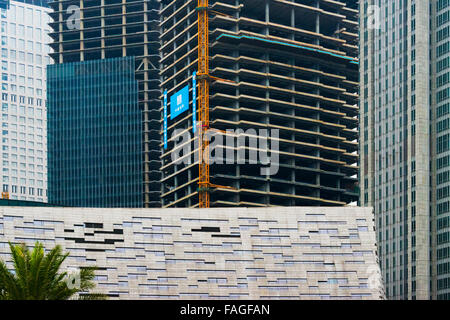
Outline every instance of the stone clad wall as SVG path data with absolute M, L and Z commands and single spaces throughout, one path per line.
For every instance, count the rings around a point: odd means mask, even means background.
M 59 243 L 71 254 L 65 263 L 65 267 L 76 267 L 94 265 L 100 268 L 97 272 L 97 290 L 109 294 L 111 298 L 134 299 L 180 298 L 185 299 L 289 299 L 378 299 L 383 297 L 381 277 L 378 271 L 372 210 L 368 208 L 310 208 L 288 207 L 281 208 L 189 209 L 108 209 L 0 207 L 0 258 L 9 261 L 8 241 L 32 243 L 37 240 L 43 241 L 48 249 Z

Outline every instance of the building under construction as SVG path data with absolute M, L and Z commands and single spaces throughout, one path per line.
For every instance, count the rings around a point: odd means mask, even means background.
M 191 132 L 199 117 L 193 114 L 202 104 L 202 88 L 193 89 L 202 79 L 193 82 L 193 74 L 199 70 L 199 53 L 207 51 L 209 55 L 209 85 L 208 128 L 220 132 L 227 130 L 278 129 L 278 136 L 269 138 L 271 152 L 279 152 L 278 169 L 276 175 L 261 175 L 261 164 L 242 163 L 226 164 L 210 164 L 207 173 L 211 182 L 208 190 L 211 207 L 235 206 L 335 206 L 344 205 L 357 200 L 358 148 L 358 6 L 356 1 L 306 0 L 210 0 L 207 8 L 199 6 L 205 0 L 162 0 L 160 12 L 161 89 L 168 94 L 162 95 L 161 124 L 162 150 L 162 203 L 164 207 L 199 207 L 199 193 L 206 191 L 199 188 L 199 162 L 183 163 L 174 161 L 173 153 L 184 147 L 176 144 L 183 132 L 179 129 Z M 176 117 L 169 117 L 171 98 L 187 86 L 189 87 L 189 110 Z M 207 13 L 208 42 L 199 46 L 199 11 Z M 191 141 L 192 153 L 198 152 L 198 144 L 194 135 Z M 279 151 L 272 149 L 275 138 L 278 145 Z M 250 147 L 245 147 L 247 154 L 252 151 Z
M 74 206 L 103 207 L 160 207 L 160 183 L 159 110 L 160 104 L 159 79 L 159 2 L 155 0 L 56 0 L 50 2 L 53 32 L 49 34 L 53 41 L 50 45 L 54 51 L 51 55 L 56 64 L 49 66 L 48 114 L 49 186 L 49 198 L 52 203 Z

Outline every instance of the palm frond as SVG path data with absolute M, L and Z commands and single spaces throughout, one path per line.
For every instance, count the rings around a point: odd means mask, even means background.
M 95 284 L 94 280 L 96 267 L 85 267 L 81 269 L 78 275 L 80 280 L 80 286 L 71 288 L 67 285 L 66 280 L 68 273 L 64 271 L 60 271 L 63 263 L 70 253 L 63 253 L 61 246 L 57 245 L 46 254 L 42 243 L 36 242 L 32 251 L 24 244 L 15 244 L 9 243 L 14 270 L 12 273 L 8 268 L 5 263 L 0 260 L 0 300 L 65 300 L 77 297 L 83 300 L 93 300 L 106 299 L 108 296 L 97 293 L 89 293 L 89 290 L 95 288 Z

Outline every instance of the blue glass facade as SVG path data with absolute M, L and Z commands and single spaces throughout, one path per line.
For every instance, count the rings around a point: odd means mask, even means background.
M 19 2 L 34 5 L 44 7 L 49 7 L 48 2 L 50 1 L 48 0 L 16 0 L 14 1 Z M 10 0 L 0 0 L 0 7 L 4 7 L 2 6 L 5 5 L 8 7 L 9 7 Z
M 9 0 L 0 0 L 0 8 L 5 9 L 9 9 L 9 4 L 10 4 Z
M 49 65 L 47 70 L 48 92 L 48 190 L 50 203 L 68 206 L 93 207 L 143 207 L 143 188 L 142 115 L 138 101 L 138 82 L 135 76 L 135 57 L 111 58 L 110 59 Z

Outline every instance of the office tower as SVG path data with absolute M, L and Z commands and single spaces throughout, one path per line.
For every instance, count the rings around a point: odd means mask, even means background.
M 46 65 L 50 63 L 48 42 L 49 22 L 47 1 L 35 1 L 4 1 L 0 2 L 2 85 L 2 138 L 1 142 L 2 152 L 1 166 L 2 170 L 2 189 L 4 198 L 43 202 L 47 202 L 47 132 L 46 99 Z
M 54 21 L 51 25 L 54 31 L 50 35 L 53 40 L 51 44 L 55 65 L 49 66 L 48 113 L 49 147 L 49 201 L 56 204 L 72 206 L 103 207 L 160 207 L 160 186 L 159 109 L 161 104 L 159 98 L 158 5 L 157 1 L 137 0 L 104 0 L 98 1 L 82 0 L 78 1 L 52 1 L 50 5 L 54 11 L 50 14 Z
M 235 130 L 236 135 L 226 135 L 235 139 L 234 147 L 227 148 L 233 153 L 245 149 L 245 155 L 270 149 L 280 157 L 269 164 L 279 167 L 276 174 L 261 173 L 264 165 L 251 163 L 211 164 L 209 175 L 213 186 L 210 190 L 211 206 L 341 206 L 356 200 L 358 196 L 355 184 L 357 180 L 358 94 L 358 13 L 356 1 L 337 2 L 327 1 L 286 1 L 224 0 L 209 2 L 209 64 L 211 77 L 209 99 L 210 127 L 219 130 Z M 192 109 L 199 107 L 200 101 L 195 101 L 201 93 L 194 83 L 194 72 L 198 71 L 198 15 L 197 1 L 165 1 L 161 2 L 161 88 L 163 92 L 162 125 L 163 147 L 162 166 L 162 203 L 164 207 L 198 207 L 198 163 L 180 163 L 174 160 L 174 153 L 178 154 L 188 144 L 177 144 L 178 137 L 193 131 L 194 121 L 200 120 Z M 240 148 L 236 140 L 261 134 L 259 129 L 269 129 L 270 148 L 259 144 L 257 148 Z M 190 155 L 198 154 L 192 134 Z M 178 110 L 173 104 L 178 102 L 185 107 Z M 278 138 L 272 135 L 272 129 L 278 130 Z M 276 141 L 279 145 L 279 153 L 273 148 Z M 245 133 L 238 133 L 237 129 L 242 129 Z
M 449 299 L 449 271 L 448 267 L 449 237 L 448 221 L 450 213 L 448 167 L 449 151 L 449 72 L 449 1 L 410 1 L 360 1 L 361 42 L 360 75 L 361 82 L 360 99 L 360 143 L 361 169 L 360 173 L 361 205 L 373 206 L 375 210 L 381 266 L 386 286 L 387 297 L 394 299 Z

